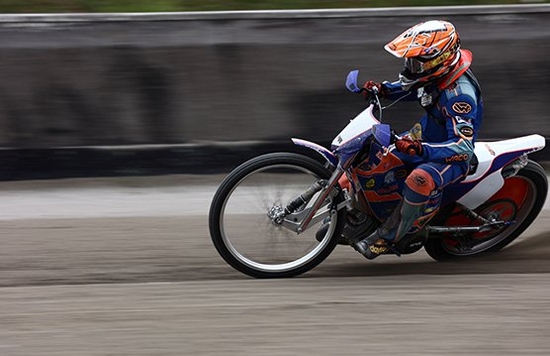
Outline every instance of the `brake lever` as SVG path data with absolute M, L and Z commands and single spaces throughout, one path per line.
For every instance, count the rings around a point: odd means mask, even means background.
M 390 151 L 390 147 L 395 144 L 395 142 L 401 138 L 394 129 L 391 129 L 390 134 L 390 146 L 386 147 L 385 148 L 383 154 L 381 155 L 386 156 L 388 155 Z

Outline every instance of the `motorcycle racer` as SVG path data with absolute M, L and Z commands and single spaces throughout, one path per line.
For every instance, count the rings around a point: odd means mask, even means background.
M 376 90 L 382 98 L 390 100 L 417 100 L 427 113 L 414 126 L 396 141 L 394 152 L 412 171 L 406 179 L 402 201 L 376 231 L 358 242 L 352 242 L 352 246 L 366 258 L 373 259 L 386 252 L 405 235 L 422 214 L 429 199 L 445 188 L 458 183 L 466 177 L 474 151 L 474 145 L 483 116 L 483 104 L 480 87 L 470 68 L 472 60 L 472 52 L 461 48 L 460 38 L 453 24 L 447 21 L 434 20 L 420 23 L 408 29 L 384 47 L 386 51 L 399 58 L 404 58 L 405 62 L 397 81 L 378 83 L 371 81 L 366 82 L 363 87 L 367 96 Z M 435 208 L 427 219 L 422 220 L 423 225 L 438 212 Z

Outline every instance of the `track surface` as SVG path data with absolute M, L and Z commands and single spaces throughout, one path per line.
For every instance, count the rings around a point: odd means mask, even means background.
M 492 257 L 461 263 L 436 263 L 423 252 L 400 258 L 385 256 L 369 263 L 349 248 L 340 247 L 320 266 L 302 277 L 284 280 L 253 280 L 232 270 L 220 259 L 210 243 L 207 227 L 207 209 L 220 177 L 173 176 L 169 177 L 1 183 L 0 191 L 0 355 L 376 355 L 550 355 L 550 210 L 545 209 L 534 225 L 511 247 Z

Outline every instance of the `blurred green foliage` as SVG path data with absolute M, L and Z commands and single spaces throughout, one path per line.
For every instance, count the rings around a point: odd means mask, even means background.
M 240 10 L 298 9 L 345 8 L 359 8 L 376 7 L 419 6 L 466 5 L 499 4 L 516 4 L 532 2 L 545 3 L 550 1 L 500 0 L 416 0 L 412 1 L 400 0 L 343 0 L 339 1 L 331 0 L 0 0 L 0 13 L 59 13 L 82 12 L 158 12 L 193 11 Z

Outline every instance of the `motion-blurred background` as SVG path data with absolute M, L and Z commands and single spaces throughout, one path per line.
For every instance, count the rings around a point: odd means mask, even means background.
M 403 63 L 383 50 L 383 46 L 407 28 L 421 21 L 437 18 L 452 21 L 461 35 L 463 47 L 474 52 L 473 69 L 481 83 L 485 101 L 485 116 L 480 139 L 491 140 L 535 133 L 550 137 L 550 115 L 548 107 L 550 68 L 550 5 L 542 2 L 528 4 L 517 1 L 392 1 L 390 6 L 409 6 L 405 8 L 386 8 L 388 1 L 220 1 L 162 1 L 50 0 L 4 1 L 0 2 L 0 174 L 1 180 L 82 176 L 129 175 L 175 173 L 210 173 L 227 171 L 245 159 L 266 151 L 293 149 L 289 137 L 301 137 L 327 146 L 342 127 L 365 106 L 362 97 L 347 92 L 343 85 L 348 71 L 359 68 L 362 80 L 395 80 Z M 400 131 L 412 125 L 422 112 L 417 103 L 400 103 L 385 112 L 384 120 Z M 297 12 L 272 12 L 271 9 L 311 9 Z M 534 157 L 545 161 L 548 155 L 544 150 Z M 256 12 L 225 10 L 265 10 Z M 476 7 L 456 7 L 469 4 Z

